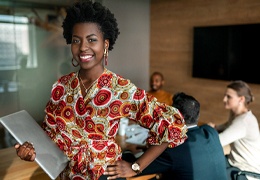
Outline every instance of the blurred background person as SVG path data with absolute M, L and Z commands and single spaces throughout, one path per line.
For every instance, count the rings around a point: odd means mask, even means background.
M 140 175 L 152 174 L 157 173 L 157 174 L 161 173 L 160 179 L 167 180 L 227 180 L 226 163 L 224 154 L 223 149 L 220 143 L 218 132 L 213 128 L 206 124 L 201 126 L 198 126 L 199 117 L 200 113 L 200 103 L 192 96 L 186 94 L 181 92 L 174 94 L 172 106 L 178 108 L 185 120 L 188 130 L 187 134 L 188 138 L 183 144 L 177 147 L 173 148 L 168 148 L 145 169 L 143 171 Z M 123 153 L 123 159 L 129 161 L 135 161 L 134 153 L 139 151 L 133 148 Z M 132 153 L 128 152 L 132 150 Z M 139 148 L 138 146 L 135 148 Z
M 220 132 L 219 136 L 220 140 L 222 146 L 230 145 L 230 153 L 226 156 L 227 160 L 227 170 L 229 178 L 233 180 L 236 179 L 237 173 L 241 170 L 249 171 L 251 172 L 260 173 L 260 138 L 259 125 L 256 117 L 249 108 L 249 104 L 254 100 L 251 90 L 247 83 L 240 80 L 234 81 L 227 85 L 226 91 L 223 100 L 225 109 L 229 110 L 230 114 L 226 123 L 216 126 L 213 122 L 207 123 L 216 129 Z M 247 179 L 252 179 L 251 177 L 247 176 Z M 246 179 L 246 177 L 243 178 Z
M 152 95 L 157 98 L 158 102 L 166 103 L 168 105 L 172 105 L 172 100 L 173 94 L 170 93 L 164 90 L 163 91 L 163 87 L 164 83 L 165 83 L 163 74 L 159 72 L 155 72 L 151 75 L 150 80 L 150 91 L 149 89 L 148 94 Z

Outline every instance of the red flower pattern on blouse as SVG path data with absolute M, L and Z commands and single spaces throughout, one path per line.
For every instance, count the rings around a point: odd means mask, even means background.
M 112 125 L 110 131 L 109 130 L 108 135 L 113 137 L 114 136 L 116 135 L 119 125 L 120 124 L 116 123 Z
M 163 135 L 163 133 L 165 130 L 166 129 L 167 129 L 169 125 L 170 125 L 168 121 L 165 120 L 161 120 L 159 124 L 158 130 L 159 134 Z
M 54 113 L 53 112 L 57 107 L 57 105 L 53 103 L 50 101 L 49 101 L 46 106 L 46 112 L 50 113 Z
M 153 123 L 153 119 L 151 115 L 144 115 L 141 119 L 143 125 L 146 127 L 150 128 Z
M 116 100 L 112 102 L 109 107 L 110 109 L 109 117 L 114 118 L 115 117 L 119 117 L 120 115 L 120 108 L 122 104 L 123 103 L 119 100 Z
M 105 128 L 103 124 L 97 124 L 96 127 L 96 132 L 99 133 L 103 133 L 105 129 Z
M 110 146 L 109 145 L 107 156 L 109 158 L 111 158 L 115 157 L 116 153 L 116 149 L 115 151 L 116 146 L 114 144 Z
M 121 78 L 121 77 L 122 76 L 117 76 L 120 77 L 119 79 L 118 77 L 118 85 L 123 86 L 125 86 L 129 84 L 131 82 L 129 80 Z
M 99 134 L 89 134 L 88 137 L 90 139 L 97 140 L 101 140 L 103 136 Z
M 150 129 L 147 143 L 154 145 L 158 145 L 164 142 L 169 142 L 169 147 L 174 147 L 184 142 L 186 138 L 186 127 L 183 119 L 180 113 L 174 108 L 159 103 L 151 96 L 147 96 L 144 90 L 138 88 L 128 80 L 106 69 L 104 73 L 99 77 L 96 83 L 90 89 L 88 94 L 84 98 L 82 95 L 78 77 L 78 72 L 69 74 L 62 77 L 53 85 L 50 101 L 47 103 L 45 111 L 46 115 L 43 127 L 49 136 L 70 159 L 70 165 L 65 169 L 63 173 L 73 180 L 98 180 L 109 164 L 121 159 L 121 148 L 116 144 L 115 139 L 119 126 L 120 118 L 126 117 L 134 121 L 142 126 Z
M 92 147 L 99 151 L 100 151 L 106 147 L 106 146 L 103 142 L 99 141 L 95 141 L 92 145 Z
M 140 90 L 142 89 L 137 88 L 136 92 L 134 94 L 133 99 L 138 100 L 142 100 L 145 96 L 145 94 L 144 90 Z
M 85 120 L 81 119 L 83 118 L 76 117 L 76 121 L 75 119 L 77 126 L 78 126 L 83 129 L 84 129 L 85 125 Z
M 111 101 L 112 97 L 111 91 L 110 91 L 107 89 L 101 89 L 97 94 L 95 97 L 93 102 L 95 106 L 105 106 Z
M 59 116 L 61 115 L 61 112 L 66 105 L 66 102 L 64 101 L 60 101 L 56 107 L 55 112 L 56 115 Z
M 67 121 L 73 122 L 71 121 L 73 121 L 75 116 L 74 113 L 74 112 L 71 106 L 68 106 L 64 107 L 61 113 L 61 116 Z
M 87 114 L 92 117 L 95 113 L 95 110 L 92 106 L 88 105 L 84 107 L 86 108 L 86 113 Z
M 53 115 L 49 113 L 48 113 L 45 118 L 47 124 L 52 127 L 56 125 L 56 121 Z
M 97 114 L 98 116 L 102 117 L 106 117 L 107 116 L 109 112 L 109 108 L 108 107 L 103 109 L 98 109 Z
M 123 100 L 127 100 L 129 96 L 129 93 L 127 92 L 122 92 L 121 96 L 120 94 L 120 99 Z
M 120 108 L 120 111 L 123 116 L 126 116 L 130 113 L 131 109 L 131 104 L 127 102 L 126 102 L 122 104 Z
M 80 97 L 77 101 L 75 106 L 77 107 L 75 107 L 77 114 L 82 115 L 84 115 L 86 112 L 86 110 L 83 97 Z
M 64 94 L 64 90 L 63 86 L 59 86 L 61 85 L 57 86 L 56 86 L 52 92 L 52 98 L 55 102 L 56 101 L 60 100 L 61 96 L 65 95 Z
M 95 133 L 95 124 L 91 118 L 90 117 L 86 117 L 85 122 L 86 126 L 85 127 L 85 131 L 89 133 Z
M 79 85 L 79 80 L 75 78 L 75 79 L 72 80 L 71 84 L 71 88 L 74 89 Z
M 72 129 L 72 133 L 74 137 L 81 138 L 82 138 L 82 136 L 80 132 L 76 129 Z
M 56 116 L 56 121 L 57 127 L 60 131 L 64 131 L 66 128 L 66 123 L 62 118 L 58 116 L 57 118 Z
M 70 75 L 66 75 L 62 77 L 58 80 L 59 83 L 63 84 L 67 85 L 65 84 L 69 84 L 68 83 L 71 78 L 73 74 L 68 74 Z
M 111 83 L 112 75 L 113 74 L 102 74 L 98 80 L 98 88 L 105 87 L 111 88 L 111 84 L 112 82 Z

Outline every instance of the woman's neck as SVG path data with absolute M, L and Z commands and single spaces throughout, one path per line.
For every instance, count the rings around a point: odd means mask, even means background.
M 84 82 L 86 82 L 90 83 L 94 81 L 99 78 L 104 71 L 104 68 L 98 68 L 100 69 L 95 68 L 97 69 L 89 69 L 91 70 L 81 69 L 79 71 L 79 75 Z
M 249 111 L 247 107 L 243 106 L 244 107 L 238 107 L 237 109 L 233 110 L 232 109 L 232 113 L 235 117 L 245 113 Z

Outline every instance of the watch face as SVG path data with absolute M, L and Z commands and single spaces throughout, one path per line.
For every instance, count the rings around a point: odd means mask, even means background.
M 139 171 L 140 169 L 139 165 L 137 163 L 133 163 L 135 164 L 132 164 L 132 169 L 135 171 Z

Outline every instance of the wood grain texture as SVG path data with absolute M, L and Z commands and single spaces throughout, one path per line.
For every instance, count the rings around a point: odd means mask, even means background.
M 36 162 L 29 162 L 21 160 L 16 154 L 14 147 L 10 147 L 10 148 L 1 149 L 0 152 L 0 157 L 1 161 L 0 166 L 0 179 L 3 180 L 48 180 L 50 179 L 46 173 L 40 168 Z
M 0 157 L 1 161 L 0 166 L 0 180 L 50 180 L 49 176 L 46 174 L 36 162 L 29 162 L 21 160 L 16 154 L 14 147 L 10 147 L 8 148 L 0 149 Z M 125 142 L 125 136 L 117 136 L 116 140 L 122 148 L 123 149 L 130 145 L 129 144 Z M 148 175 L 137 177 L 127 178 L 127 180 L 147 180 L 157 175 L 155 174 L 150 174 L 152 175 Z M 56 180 L 60 180 L 59 176 Z
M 212 121 L 218 124 L 225 122 L 228 116 L 228 111 L 224 109 L 222 100 L 227 85 L 229 81 L 214 80 L 197 78 L 192 78 L 193 32 L 193 27 L 198 26 L 223 25 L 256 23 L 260 23 L 260 0 L 213 0 L 209 1 L 205 0 L 191 0 L 187 1 L 175 0 L 151 0 L 151 11 L 150 16 L 151 23 L 150 36 L 150 74 L 155 71 L 161 71 L 165 77 L 165 85 L 164 89 L 170 92 L 174 93 L 179 91 L 183 91 L 192 95 L 200 101 L 201 105 L 201 112 L 200 121 L 207 122 Z M 260 122 L 260 93 L 260 84 L 249 84 L 255 97 L 255 101 L 249 106 Z

